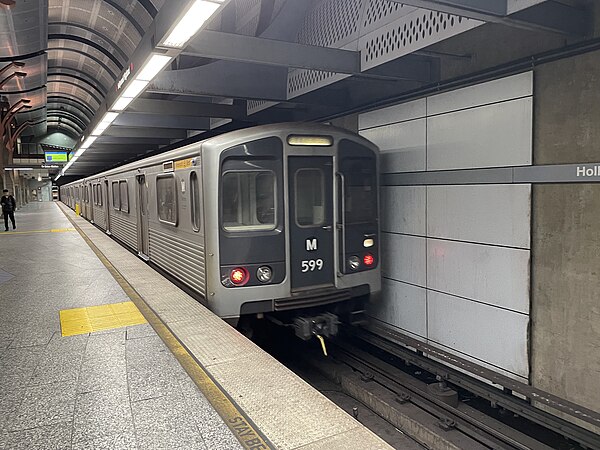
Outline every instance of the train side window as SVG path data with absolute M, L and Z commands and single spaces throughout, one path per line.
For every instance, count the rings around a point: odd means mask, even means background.
M 256 231 L 271 230 L 276 227 L 275 218 L 275 177 L 272 171 L 231 171 L 225 173 L 222 178 L 222 216 L 223 228 L 227 231 Z
M 300 169 L 295 174 L 295 191 L 296 221 L 298 226 L 303 227 L 310 227 L 320 225 L 324 223 L 325 211 L 325 179 L 324 174 L 321 169 Z
M 198 177 L 196 172 L 193 170 L 190 174 L 191 205 L 191 212 L 192 226 L 194 231 L 198 232 L 201 227 L 201 212 L 200 193 L 200 189 Z
M 172 175 L 167 175 L 165 176 L 158 176 L 156 182 L 158 210 L 159 221 L 172 225 L 177 226 L 177 210 L 176 187 L 175 177 Z
M 118 182 L 113 182 L 112 185 L 112 191 L 113 207 L 116 211 L 120 209 L 120 197 L 119 186 Z
M 119 184 L 120 195 L 121 201 L 121 205 L 120 210 L 124 212 L 129 213 L 128 192 L 128 185 L 127 181 L 120 181 Z

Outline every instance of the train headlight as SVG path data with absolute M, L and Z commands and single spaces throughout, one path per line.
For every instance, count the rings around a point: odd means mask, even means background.
M 348 263 L 349 267 L 353 270 L 357 270 L 359 268 L 360 264 L 360 259 L 356 256 L 352 256 L 348 258 Z
M 232 283 L 236 286 L 244 286 L 248 282 L 249 278 L 249 273 L 244 267 L 239 267 L 232 270 L 229 277 Z
M 273 273 L 271 268 L 267 266 L 262 266 L 257 269 L 257 271 L 256 275 L 258 280 L 262 283 L 267 283 L 271 281 Z

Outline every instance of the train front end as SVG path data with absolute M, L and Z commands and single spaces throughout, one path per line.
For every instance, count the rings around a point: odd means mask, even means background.
M 336 334 L 340 319 L 355 322 L 362 318 L 366 302 L 376 297 L 381 290 L 379 239 L 378 150 L 373 144 L 357 135 L 334 127 L 292 124 L 254 128 L 229 134 L 229 141 L 219 138 L 203 143 L 205 184 L 214 182 L 218 188 L 206 202 L 207 237 L 208 305 L 220 316 L 233 322 L 242 317 L 267 317 L 279 323 L 294 327 L 298 336 L 306 340 L 315 335 L 328 337 Z

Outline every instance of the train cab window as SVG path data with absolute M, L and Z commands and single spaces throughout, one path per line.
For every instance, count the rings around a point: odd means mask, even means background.
M 177 210 L 176 187 L 175 177 L 171 174 L 166 176 L 158 176 L 156 181 L 157 195 L 159 221 L 176 226 L 177 224 Z
M 119 185 L 121 204 L 120 210 L 127 213 L 129 212 L 128 195 L 128 186 L 127 181 L 121 181 L 120 180 Z
M 223 228 L 227 231 L 256 231 L 271 230 L 275 228 L 275 177 L 272 171 L 231 171 L 225 173 L 222 178 L 222 220 Z
M 112 185 L 112 193 L 113 207 L 116 211 L 120 209 L 120 197 L 119 186 L 118 182 L 113 182 Z
M 342 160 L 341 168 L 345 178 L 345 220 L 347 224 L 356 223 L 372 222 L 377 216 L 377 193 L 376 184 L 377 178 L 376 163 L 374 158 L 349 157 Z
M 296 196 L 295 200 L 296 208 L 296 219 L 298 226 L 303 227 L 315 226 L 324 223 L 325 207 L 325 180 L 324 173 L 319 169 L 300 169 L 295 174 L 295 190 Z
M 200 189 L 198 177 L 196 172 L 192 171 L 190 175 L 191 204 L 191 212 L 192 226 L 195 232 L 200 231 L 201 225 L 201 212 L 200 193 Z

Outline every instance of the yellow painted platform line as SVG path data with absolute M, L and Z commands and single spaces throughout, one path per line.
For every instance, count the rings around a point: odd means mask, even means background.
M 61 228 L 59 229 L 40 230 L 20 231 L 12 231 L 1 233 L 0 232 L 0 236 L 21 235 L 25 234 L 46 233 L 52 233 L 73 232 L 77 230 L 74 228 Z
M 176 358 L 181 365 L 234 434 L 245 450 L 275 450 L 275 448 L 228 394 L 210 375 L 204 368 L 201 363 L 192 356 L 185 347 L 140 296 L 137 292 L 82 230 L 61 206 L 59 207 L 92 250 L 109 271 L 113 277 L 136 306 Z
M 59 312 L 62 336 L 69 336 L 135 325 L 143 324 L 147 322 L 144 316 L 142 315 L 133 302 L 121 302 L 121 303 L 102 305 L 90 307 L 62 310 Z

